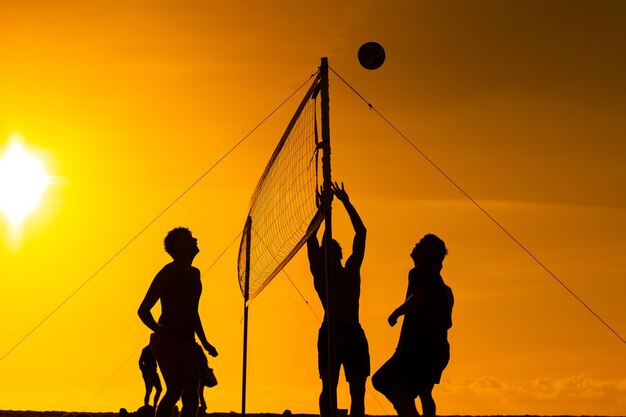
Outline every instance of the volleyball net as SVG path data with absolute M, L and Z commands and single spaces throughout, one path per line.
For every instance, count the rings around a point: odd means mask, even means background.
M 315 228 L 323 220 L 322 216 L 314 217 L 318 211 L 318 151 L 320 142 L 318 132 L 318 113 L 320 113 L 317 99 L 320 85 L 319 73 L 314 79 L 279 141 L 256 187 L 251 199 L 249 212 L 244 228 L 238 256 L 238 275 L 240 288 L 246 300 L 251 300 L 261 292 L 301 248 Z

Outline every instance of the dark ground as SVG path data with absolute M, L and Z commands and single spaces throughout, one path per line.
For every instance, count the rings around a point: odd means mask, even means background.
M 83 413 L 79 412 L 53 411 L 22 411 L 0 410 L 0 417 L 119 417 L 119 412 L 114 412 Z M 205 417 L 235 417 L 239 416 L 239 413 L 232 412 L 228 413 L 207 413 Z M 247 416 L 254 417 L 284 417 L 284 414 L 260 413 L 248 413 Z M 317 415 L 307 414 L 290 414 L 289 417 L 318 417 Z M 486 417 L 541 417 L 528 415 L 520 416 L 509 415 L 505 416 L 483 416 Z M 440 416 L 443 417 L 481 417 L 479 416 Z M 549 416 L 552 417 L 574 417 L 572 416 Z M 589 417 L 587 416 L 576 416 L 579 417 Z M 595 417 L 604 417 L 602 416 L 592 416 Z M 369 416 L 372 417 L 378 417 L 376 416 Z

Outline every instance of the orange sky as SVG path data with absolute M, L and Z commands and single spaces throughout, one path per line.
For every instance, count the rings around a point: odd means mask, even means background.
M 91 2 L 73 0 L 19 2 L 0 0 L 0 154 L 15 131 L 42 158 L 55 179 L 37 213 L 29 217 L 17 236 L 0 217 L 0 357 L 92 276 L 88 283 L 0 363 L 0 409 L 114 411 L 141 406 L 143 385 L 136 362 L 149 333 L 135 312 L 154 274 L 168 261 L 160 241 L 172 226 L 187 225 L 199 239 L 201 251 L 195 263 L 205 274 L 201 313 L 209 339 L 221 353 L 211 361 L 221 384 L 206 392 L 210 411 L 240 410 L 243 300 L 236 281 L 236 244 L 208 271 L 210 265 L 243 228 L 251 193 L 298 100 L 290 102 L 95 277 L 96 271 L 317 69 L 320 57 L 329 56 L 330 65 L 529 248 L 624 338 L 626 334 L 626 193 L 626 5 L 621 2 L 517 2 L 385 1 L 303 2 L 125 1 Z M 450 248 L 443 275 L 455 293 L 454 325 L 450 333 L 452 359 L 434 393 L 440 414 L 561 414 L 622 415 L 626 409 L 625 346 L 470 203 L 339 80 L 331 75 L 331 123 L 334 177 L 347 188 L 369 231 L 362 276 L 361 321 L 369 339 L 373 370 L 392 354 L 400 329 L 387 326 L 386 317 L 403 298 L 412 245 L 426 232 L 438 233 Z M 316 336 L 322 314 L 303 252 L 285 268 L 308 305 L 283 273 L 251 304 L 248 403 L 249 412 L 317 412 Z M 386 48 L 387 62 L 377 71 L 363 70 L 355 59 L 359 45 L 374 39 Z M 367 414 L 392 414 L 393 408 L 368 383 Z M 347 215 L 335 209 L 334 231 L 345 247 L 351 238 Z M 349 408 L 345 382 L 340 382 L 339 407 Z

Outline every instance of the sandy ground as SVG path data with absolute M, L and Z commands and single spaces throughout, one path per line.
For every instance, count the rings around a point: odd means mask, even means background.
M 53 411 L 24 411 L 0 410 L 0 417 L 119 417 L 119 412 L 114 412 L 83 413 L 79 412 Z M 239 416 L 239 413 L 229 412 L 231 413 L 208 413 L 204 415 L 208 417 L 232 417 Z M 252 414 L 247 414 L 247 416 L 254 417 L 284 417 L 286 414 L 256 413 Z M 443 417 L 541 417 L 528 415 L 521 416 L 513 415 L 508 415 L 506 416 L 440 416 Z M 289 414 L 290 417 L 317 417 L 316 415 L 306 414 Z M 574 416 L 551 416 L 549 417 L 572 417 Z M 369 416 L 372 417 L 387 417 L 385 416 Z M 576 416 L 579 417 L 588 417 L 586 416 Z M 602 416 L 592 416 L 595 417 L 604 417 Z
M 44 411 L 0 410 L 0 417 L 118 417 L 120 416 L 119 412 L 99 412 L 95 413 L 81 412 L 55 411 Z M 214 413 L 206 413 L 205 417 L 235 417 L 240 415 L 239 413 L 231 412 L 229 413 L 218 412 Z M 246 416 L 255 417 L 284 417 L 284 414 L 258 413 L 248 414 Z M 302 414 L 289 414 L 290 417 L 318 417 L 314 415 Z M 134 417 L 134 413 L 131 412 L 137 410 L 128 410 L 131 417 Z

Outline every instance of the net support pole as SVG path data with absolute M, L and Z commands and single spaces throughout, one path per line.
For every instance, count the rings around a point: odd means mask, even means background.
M 247 376 L 247 358 L 248 336 L 248 312 L 249 290 L 250 251 L 251 227 L 252 220 L 250 216 L 247 219 L 247 223 L 245 228 L 246 232 L 246 261 L 244 289 L 244 318 L 243 341 L 243 349 L 242 394 L 242 409 L 241 413 L 242 417 L 246 417 L 246 398 Z
M 332 203 L 333 195 L 332 190 L 331 163 L 329 113 L 330 112 L 329 99 L 328 58 L 321 58 L 320 72 L 321 118 L 322 147 L 323 151 L 322 160 L 323 182 L 322 204 L 324 213 L 325 225 L 324 241 L 325 245 L 326 291 L 326 322 L 328 334 L 328 367 L 329 371 L 326 382 L 328 385 L 329 417 L 337 417 L 337 390 L 336 373 L 332 371 L 336 365 L 335 314 L 335 296 L 332 251 Z

